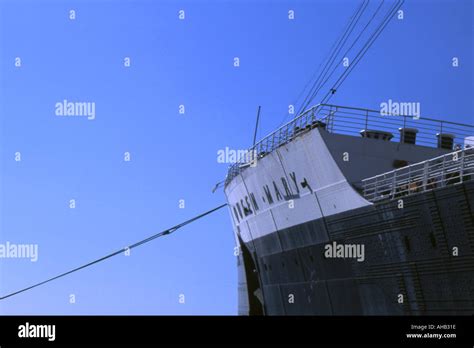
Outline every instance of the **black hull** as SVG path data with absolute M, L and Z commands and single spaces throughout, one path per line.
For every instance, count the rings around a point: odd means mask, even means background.
M 242 246 L 243 251 L 239 260 L 239 278 L 240 314 L 297 315 L 474 315 L 474 182 L 461 184 L 403 197 L 403 209 L 398 208 L 398 199 L 353 210 L 291 227 L 252 241 Z M 326 258 L 324 254 L 325 245 L 334 241 L 340 243 L 365 244 L 365 260 Z

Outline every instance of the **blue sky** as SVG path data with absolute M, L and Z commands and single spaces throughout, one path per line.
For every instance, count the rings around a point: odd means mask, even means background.
M 287 111 L 327 54 L 359 2 L 354 0 L 282 1 L 106 1 L 0 0 L 0 243 L 37 244 L 40 252 L 37 263 L 24 259 L 0 259 L 0 294 L 6 294 L 109 253 L 223 203 L 225 198 L 222 192 L 210 193 L 214 185 L 225 178 L 227 165 L 216 162 L 219 148 L 244 149 L 251 144 L 257 106 L 262 105 L 260 137 L 290 118 Z M 167 237 L 133 250 L 131 256 L 120 256 L 44 286 L 0 302 L 1 314 L 237 314 L 237 277 L 229 212 L 222 210 Z M 403 20 L 393 20 L 331 101 L 336 104 L 377 109 L 381 102 L 389 100 L 420 102 L 422 116 L 473 124 L 474 110 L 474 59 L 473 4 L 468 0 L 406 0 Z M 64 100 L 96 103 L 96 119 L 56 117 L 55 104 Z M 124 57 L 131 57 L 131 67 L 123 67 Z M 233 67 L 233 57 L 240 57 L 240 68 Z M 131 154 L 131 162 L 123 162 L 124 151 Z M 68 19 L 70 9 L 76 10 L 76 20 Z M 185 20 L 178 20 L 178 10 L 185 10 Z M 76 199 L 76 209 L 69 209 L 69 199 Z M 459 57 L 459 67 L 453 69 L 452 58 Z M 288 20 L 289 9 L 295 10 L 295 20 Z M 21 57 L 21 68 L 15 67 L 15 57 Z M 69 304 L 69 294 L 76 296 L 76 304 Z M 14 161 L 15 152 L 21 152 L 21 162 Z M 185 294 L 185 304 L 178 303 L 179 294 Z M 185 105 L 185 115 L 179 114 L 178 106 Z M 180 198 L 185 200 L 185 209 L 178 208 Z M 380 1 L 371 1 L 369 8 L 373 10 Z

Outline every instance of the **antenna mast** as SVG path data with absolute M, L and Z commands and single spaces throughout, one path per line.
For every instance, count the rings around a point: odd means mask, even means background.
M 257 133 L 259 121 L 261 106 L 258 106 L 257 115 L 256 124 L 254 133 L 253 142 L 253 146 L 251 147 L 254 147 L 256 142 Z

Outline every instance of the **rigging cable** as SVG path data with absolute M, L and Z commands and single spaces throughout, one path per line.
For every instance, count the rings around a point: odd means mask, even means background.
M 369 39 L 366 43 L 361 49 L 356 56 L 352 64 L 350 64 L 349 68 L 343 72 L 339 78 L 321 101 L 321 104 L 325 104 L 332 96 L 335 92 L 342 84 L 358 63 L 364 56 L 385 28 L 390 21 L 393 16 L 400 8 L 403 4 L 405 0 L 401 0 L 394 4 L 394 5 L 382 22 Z
M 317 79 L 314 83 L 305 99 L 302 104 L 297 114 L 300 114 L 311 102 L 313 98 L 314 90 L 317 89 L 321 82 L 322 81 L 333 64 L 340 51 L 344 46 L 347 40 L 351 35 L 355 27 L 359 21 L 362 15 L 365 11 L 370 0 L 364 0 L 351 18 L 347 27 L 344 33 L 335 46 L 329 59 L 326 63 L 323 69 Z
M 326 66 L 340 43 L 350 27 L 354 19 L 358 14 L 362 7 L 365 1 L 363 0 L 355 11 L 353 15 L 349 18 L 345 27 L 341 33 L 339 39 L 334 42 L 330 50 L 323 61 L 321 61 L 318 67 L 311 77 L 307 82 L 304 87 L 300 92 L 297 97 L 292 104 L 295 105 L 299 102 L 304 93 L 308 88 L 314 79 L 313 85 L 308 92 L 308 96 L 314 88 L 314 86 L 320 78 Z M 286 113 L 277 128 L 280 128 L 285 122 L 289 114 Z M 304 105 L 308 97 L 307 95 L 302 103 Z M 301 108 L 300 108 L 296 115 L 296 116 L 300 114 Z M 326 62 L 322 71 L 321 68 L 323 65 L 325 61 Z M 315 79 L 316 75 L 318 77 Z
M 159 233 L 153 235 L 147 238 L 133 244 L 125 248 L 116 251 L 95 260 L 53 277 L 35 284 L 16 291 L 8 294 L 4 296 L 0 297 L 0 301 L 5 299 L 24 292 L 40 286 L 52 281 L 58 279 L 75 272 L 106 260 L 112 257 L 122 253 L 126 251 L 142 245 L 151 241 L 155 239 L 172 233 L 182 227 L 206 216 L 214 212 L 219 210 L 228 204 L 222 204 L 222 205 L 194 217 Z
M 383 4 L 384 4 L 384 0 L 382 0 L 380 4 L 375 11 L 371 18 L 361 31 L 357 37 L 353 42 L 351 46 L 347 49 L 343 55 L 343 57 L 347 57 L 347 56 L 350 51 L 358 41 L 367 28 L 368 28 L 380 10 Z M 330 74 L 314 93 L 311 99 L 312 100 L 313 100 L 322 88 L 324 86 L 325 86 L 328 81 L 334 73 L 339 66 L 340 65 L 336 64 Z

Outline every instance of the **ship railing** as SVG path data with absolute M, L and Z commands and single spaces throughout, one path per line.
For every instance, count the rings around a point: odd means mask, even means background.
M 434 119 L 422 116 L 418 112 L 393 114 L 384 110 L 376 110 L 342 106 L 322 104 L 318 109 L 317 117 L 326 119 L 328 131 L 334 133 L 360 136 L 363 130 L 373 130 L 385 132 L 391 134 L 390 141 L 395 142 L 402 142 L 403 133 L 402 130 L 412 129 L 416 130 L 416 144 L 431 147 L 440 147 L 441 135 L 451 135 L 453 140 L 451 150 L 461 149 L 465 142 L 465 138 L 474 135 L 474 126 L 465 124 Z M 410 109 L 407 105 L 406 109 Z
M 381 174 L 362 180 L 362 187 L 364 197 L 371 202 L 402 197 L 443 187 L 459 184 L 470 180 L 474 180 L 474 147 L 456 151 L 431 159 Z
M 356 136 L 362 136 L 368 131 L 378 131 L 385 135 L 387 141 L 401 142 L 405 129 L 416 129 L 415 141 L 416 145 L 432 147 L 443 147 L 448 150 L 462 149 L 466 137 L 474 135 L 474 126 L 422 117 L 418 115 L 396 114 L 375 110 L 327 104 L 318 104 L 305 111 L 292 120 L 265 137 L 248 150 L 246 151 L 246 155 L 238 159 L 238 161 L 230 166 L 226 179 L 226 184 L 229 182 L 245 168 L 255 163 L 277 148 L 289 142 L 312 129 L 317 127 L 331 133 Z M 452 145 L 442 144 L 442 135 L 452 136 Z
M 252 147 L 245 152 L 245 155 L 238 159 L 236 163 L 232 164 L 229 169 L 226 180 L 226 184 L 239 174 L 242 169 L 253 165 L 258 159 L 262 158 L 277 148 L 291 141 L 291 140 L 307 131 L 316 127 L 326 127 L 322 119 L 318 120 L 317 111 L 320 106 L 320 103 L 310 108 L 289 122 L 285 124 L 258 142 Z

